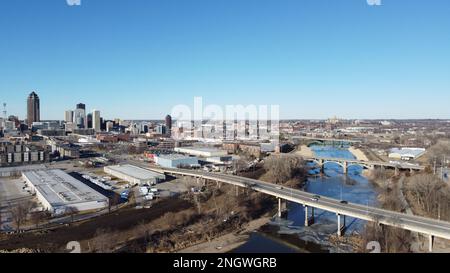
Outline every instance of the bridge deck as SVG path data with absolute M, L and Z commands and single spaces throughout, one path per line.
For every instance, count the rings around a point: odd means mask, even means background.
M 231 184 L 236 186 L 250 188 L 256 191 L 289 201 L 342 215 L 404 229 L 450 240 L 450 222 L 441 221 L 433 219 L 405 214 L 353 203 L 343 204 L 338 200 L 322 196 L 318 202 L 313 201 L 314 194 L 291 188 L 284 188 L 274 184 L 252 179 L 230 175 L 178 169 L 150 168 L 154 171 L 175 175 L 183 175 Z

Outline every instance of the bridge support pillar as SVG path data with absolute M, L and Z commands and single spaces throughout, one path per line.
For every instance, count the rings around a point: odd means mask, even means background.
M 280 198 L 278 198 L 278 218 L 281 218 L 282 216 L 282 199 Z
M 320 159 L 322 160 L 319 160 L 319 165 L 321 174 L 325 173 L 324 172 L 325 167 L 324 160 Z
M 433 235 L 429 235 L 429 252 L 431 253 L 433 252 L 434 242 L 435 239 Z
M 346 217 L 347 216 L 343 215 L 343 221 L 342 223 L 344 224 L 341 225 L 341 215 L 339 214 L 337 214 L 337 223 L 338 227 L 337 234 L 339 237 L 342 236 L 344 231 L 345 231 L 346 223 Z
M 309 208 L 308 206 L 304 206 L 305 210 L 305 225 L 304 223 L 305 227 L 311 226 L 309 225 L 314 224 L 315 218 L 314 207 L 311 207 L 311 217 L 309 217 Z

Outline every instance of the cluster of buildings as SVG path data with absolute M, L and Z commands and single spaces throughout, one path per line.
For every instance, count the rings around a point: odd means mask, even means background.
M 33 145 L 21 143 L 1 142 L 0 145 L 0 166 L 14 166 L 26 164 L 38 164 L 46 162 L 49 160 L 49 151 L 44 147 Z
M 92 113 L 86 113 L 86 104 L 80 103 L 76 105 L 76 110 L 67 110 L 64 117 L 65 125 L 65 130 L 71 132 L 78 130 L 89 129 L 92 133 L 96 132 L 100 132 L 102 129 L 102 125 L 103 121 L 100 115 L 100 111 L 96 110 L 93 110 Z

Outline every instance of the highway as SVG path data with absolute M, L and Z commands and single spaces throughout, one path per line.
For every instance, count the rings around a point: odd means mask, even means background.
M 210 180 L 248 188 L 285 200 L 327 211 L 335 213 L 341 216 L 346 216 L 404 229 L 407 230 L 450 240 L 450 222 L 441 221 L 423 217 L 405 214 L 354 203 L 343 204 L 338 200 L 322 196 L 317 201 L 313 200 L 316 195 L 299 190 L 285 187 L 281 187 L 278 185 L 257 180 L 231 175 L 179 169 L 149 168 L 154 171 L 171 175 L 181 175 Z

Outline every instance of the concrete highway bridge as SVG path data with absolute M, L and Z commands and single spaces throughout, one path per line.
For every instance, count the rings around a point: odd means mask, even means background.
M 395 163 L 376 161 L 366 161 L 356 160 L 337 158 L 310 157 L 311 158 L 305 158 L 306 161 L 313 162 L 317 164 L 321 169 L 323 173 L 323 171 L 325 164 L 330 163 L 335 163 L 341 166 L 343 169 L 344 174 L 348 174 L 348 167 L 356 165 L 363 167 L 363 168 L 372 170 L 376 167 L 394 169 L 397 175 L 401 170 L 408 170 L 411 172 L 417 171 L 421 171 L 425 170 L 425 167 L 411 164 L 403 163 Z
M 346 217 L 350 217 L 377 223 L 383 225 L 399 228 L 423 234 L 429 236 L 429 246 L 430 252 L 432 251 L 435 237 L 450 240 L 450 222 L 443 221 L 400 213 L 359 204 L 347 203 L 334 199 L 323 196 L 319 196 L 299 190 L 290 188 L 282 187 L 278 185 L 257 180 L 238 176 L 181 169 L 155 168 L 150 168 L 151 170 L 173 176 L 187 176 L 197 178 L 199 182 L 213 181 L 219 183 L 225 183 L 236 186 L 250 189 L 276 197 L 278 200 L 278 214 L 281 218 L 282 206 L 282 201 L 288 201 L 303 205 L 305 210 L 305 227 L 314 222 L 314 209 L 318 209 L 335 213 L 337 217 L 337 234 L 341 236 L 346 227 Z

